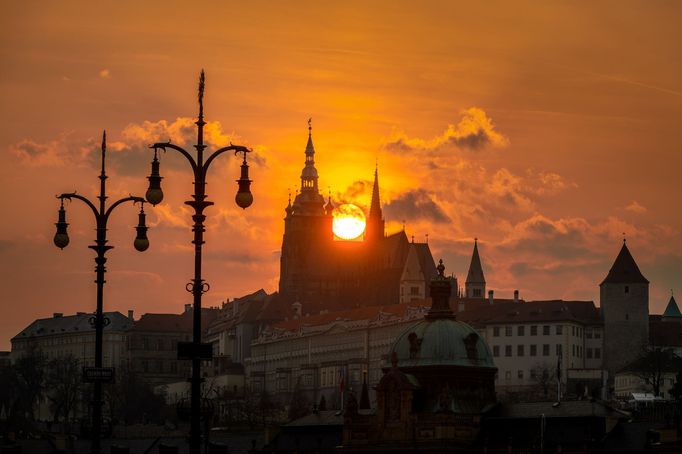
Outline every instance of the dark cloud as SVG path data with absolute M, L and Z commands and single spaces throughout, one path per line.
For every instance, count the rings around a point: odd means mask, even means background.
M 342 203 L 350 203 L 348 202 L 356 203 L 357 199 L 362 196 L 371 192 L 373 186 L 373 182 L 366 180 L 356 180 L 350 185 L 346 188 L 344 192 L 337 192 L 336 197 L 337 200 Z
M 441 207 L 434 201 L 429 193 L 423 189 L 418 189 L 404 193 L 384 206 L 384 211 L 387 216 L 394 219 L 411 220 L 417 220 L 419 219 L 428 220 L 439 223 L 450 222 L 450 218 L 445 213 Z

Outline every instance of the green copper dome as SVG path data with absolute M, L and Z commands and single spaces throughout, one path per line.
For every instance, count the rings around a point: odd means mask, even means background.
M 400 334 L 390 350 L 389 358 L 397 362 L 397 367 L 444 366 L 479 367 L 495 368 L 491 353 L 486 343 L 470 325 L 452 318 L 440 318 L 428 318 L 411 326 Z

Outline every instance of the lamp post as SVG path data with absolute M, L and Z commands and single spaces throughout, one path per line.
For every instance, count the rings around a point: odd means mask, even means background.
M 193 294 L 193 334 L 192 343 L 178 343 L 178 358 L 191 359 L 192 363 L 190 410 L 190 428 L 189 441 L 191 454 L 199 454 L 201 447 L 201 379 L 200 368 L 202 359 L 212 359 L 211 344 L 201 344 L 201 296 L 211 288 L 202 278 L 202 251 L 205 217 L 203 210 L 214 203 L 206 200 L 205 192 L 207 171 L 214 159 L 227 151 L 234 151 L 234 155 L 243 154 L 240 177 L 235 201 L 238 206 L 244 209 L 252 204 L 253 197 L 250 191 L 251 180 L 249 179 L 246 155 L 250 150 L 243 146 L 230 144 L 215 151 L 204 160 L 204 150 L 208 147 L 204 144 L 203 129 L 205 125 L 203 111 L 203 98 L 205 82 L 204 70 L 200 75 L 198 92 L 199 114 L 196 123 L 197 129 L 196 160 L 188 151 L 168 141 L 153 144 L 149 147 L 154 150 L 154 157 L 151 166 L 151 174 L 148 178 L 149 188 L 146 194 L 146 200 L 154 206 L 164 200 L 160 184 L 162 179 L 159 172 L 158 150 L 171 149 L 177 151 L 187 159 L 192 169 L 194 178 L 194 193 L 191 200 L 184 202 L 195 210 L 192 218 L 194 222 L 193 228 L 194 237 L 192 242 L 195 250 L 194 265 L 194 277 L 186 286 L 186 290 Z
M 114 368 L 103 368 L 102 360 L 103 340 L 103 328 L 109 324 L 109 320 L 103 316 L 103 294 L 105 266 L 107 260 L 104 254 L 114 246 L 107 245 L 107 222 L 112 211 L 118 206 L 126 202 L 140 203 L 139 222 L 136 228 L 137 235 L 134 241 L 134 248 L 141 252 L 147 250 L 149 243 L 146 234 L 148 228 L 145 224 L 145 215 L 143 208 L 145 200 L 140 197 L 131 196 L 119 199 L 107 208 L 105 161 L 106 149 L 106 132 L 104 132 L 102 143 L 101 172 L 99 176 L 100 182 L 99 207 L 86 198 L 76 193 L 64 193 L 56 197 L 62 201 L 58 214 L 57 231 L 54 237 L 54 244 L 61 249 L 69 245 L 69 239 L 67 231 L 66 214 L 64 207 L 64 199 L 70 200 L 77 199 L 89 206 L 95 216 L 97 237 L 94 245 L 88 246 L 98 254 L 95 259 L 96 265 L 97 303 L 95 316 L 91 318 L 90 323 L 95 327 L 95 368 L 84 367 L 84 380 L 93 383 L 94 387 L 92 413 L 92 435 L 91 454 L 100 454 L 100 447 L 102 412 L 102 383 L 112 381 Z

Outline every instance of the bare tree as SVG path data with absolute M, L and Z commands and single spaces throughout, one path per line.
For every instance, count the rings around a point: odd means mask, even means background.
M 549 399 L 549 392 L 556 383 L 556 368 L 546 362 L 538 362 L 531 371 L 531 380 L 535 383 L 545 399 Z
M 53 359 L 47 363 L 46 386 L 46 395 L 51 404 L 54 422 L 58 422 L 61 415 L 64 419 L 64 423 L 68 423 L 70 414 L 76 409 L 79 402 L 83 385 L 79 360 L 71 355 Z
M 649 346 L 644 349 L 642 355 L 638 359 L 625 368 L 644 381 L 646 385 L 650 386 L 655 396 L 660 396 L 664 378 L 666 374 L 678 371 L 682 365 L 682 360 L 674 354 L 673 349 L 665 349 L 653 346 Z

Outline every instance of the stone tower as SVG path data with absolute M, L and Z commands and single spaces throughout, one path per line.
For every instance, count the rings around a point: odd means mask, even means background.
M 609 373 L 610 380 L 622 368 L 642 355 L 649 338 L 649 282 L 641 273 L 624 240 L 622 247 L 607 276 L 600 285 L 600 308 L 604 326 L 604 367 Z
M 467 298 L 485 298 L 486 282 L 485 280 L 477 245 L 477 238 L 475 242 L 470 265 L 465 284 L 465 294 Z
M 279 292 L 284 299 L 292 302 L 305 299 L 307 291 L 306 287 L 311 283 L 311 275 L 310 271 L 314 269 L 316 256 L 324 255 L 324 250 L 329 247 L 333 240 L 332 225 L 332 214 L 333 206 L 330 201 L 325 207 L 325 201 L 318 188 L 318 175 L 314 159 L 315 151 L 312 139 L 312 127 L 309 119 L 309 134 L 305 152 L 305 164 L 301 174 L 301 181 L 300 192 L 296 194 L 293 205 L 290 200 L 286 209 L 285 226 L 281 254 Z

